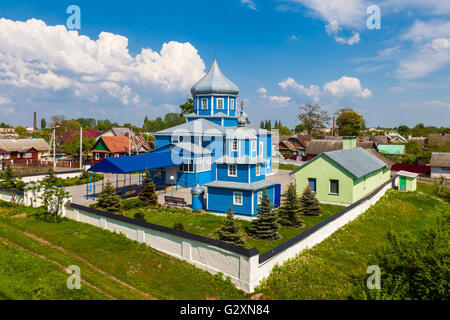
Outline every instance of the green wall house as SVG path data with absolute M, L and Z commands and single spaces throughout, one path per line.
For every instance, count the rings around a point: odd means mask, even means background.
M 308 185 L 316 195 L 319 201 L 324 202 L 343 204 L 352 204 L 370 193 L 382 184 L 390 179 L 390 169 L 387 164 L 380 160 L 369 152 L 361 148 L 348 149 L 324 152 L 290 173 L 295 177 L 296 183 L 297 193 L 301 194 Z
M 406 171 L 398 171 L 397 174 L 398 179 L 396 179 L 397 181 L 396 183 L 399 191 L 415 191 L 417 186 L 417 178 L 418 174 Z

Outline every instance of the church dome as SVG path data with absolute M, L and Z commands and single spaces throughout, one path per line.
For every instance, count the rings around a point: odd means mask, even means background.
M 207 74 L 201 79 L 191 88 L 191 92 L 193 96 L 200 94 L 223 94 L 238 95 L 239 89 L 235 84 L 224 76 L 221 72 L 216 60 L 215 58 Z

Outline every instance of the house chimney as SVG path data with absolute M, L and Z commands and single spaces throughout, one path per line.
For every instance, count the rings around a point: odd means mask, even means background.
M 356 148 L 356 137 L 343 137 L 343 150 L 352 149 Z
M 37 123 L 36 112 L 34 112 L 34 116 L 33 129 L 35 131 L 37 131 Z

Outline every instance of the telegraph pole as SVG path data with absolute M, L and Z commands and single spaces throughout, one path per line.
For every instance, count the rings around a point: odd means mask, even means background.
M 56 141 L 56 125 L 53 129 L 53 170 L 55 173 L 56 169 L 56 154 L 55 150 L 56 146 L 55 139 Z
M 84 128 L 80 127 L 80 161 L 79 159 L 80 163 L 80 169 L 81 171 L 83 166 L 82 163 L 83 160 L 82 155 L 82 141 L 83 129 Z

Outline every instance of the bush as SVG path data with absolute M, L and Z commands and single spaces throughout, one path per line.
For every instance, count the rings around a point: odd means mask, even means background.
M 141 211 L 137 211 L 139 212 L 134 213 L 134 219 L 142 221 L 146 221 L 145 216 L 145 214 Z
M 121 206 L 123 210 L 129 210 L 135 208 L 139 208 L 143 206 L 145 204 L 138 198 L 130 198 L 132 199 L 121 200 Z
M 175 224 L 174 222 L 173 229 L 181 231 L 185 231 L 185 229 L 183 223 L 179 222 L 176 222 Z

